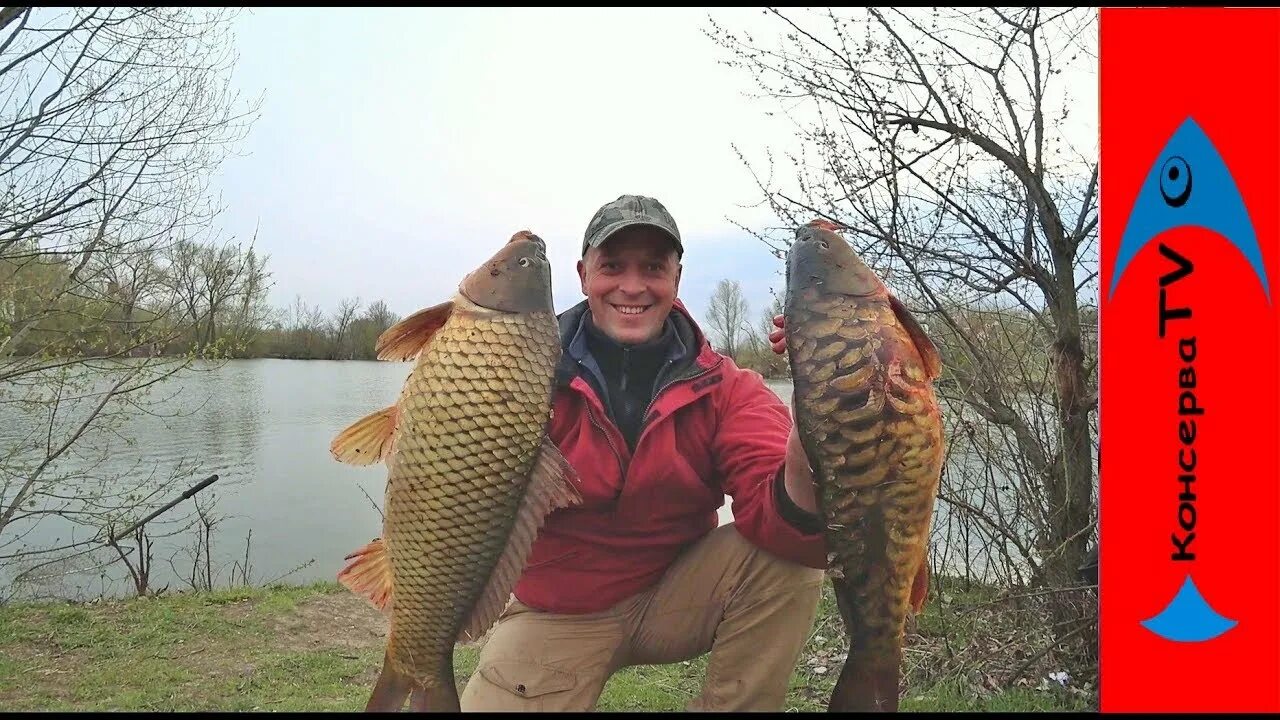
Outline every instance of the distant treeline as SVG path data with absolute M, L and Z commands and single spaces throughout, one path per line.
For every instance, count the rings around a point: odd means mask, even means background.
M 400 319 L 381 299 L 366 304 L 357 298 L 343 299 L 331 314 L 297 296 L 288 307 L 272 307 L 265 301 L 271 285 L 266 256 L 247 246 L 179 241 L 127 254 L 99 254 L 92 263 L 81 264 L 75 256 L 37 250 L 0 257 L 0 341 L 7 355 L 197 355 L 236 358 L 373 360 L 376 337 Z M 969 368 L 966 354 L 944 351 L 959 341 L 945 324 L 920 315 L 949 360 L 949 370 L 1004 373 L 1037 368 L 1034 377 L 1020 378 L 1025 386 L 1042 382 L 1051 365 L 1042 329 L 1023 311 L 954 307 L 950 315 L 964 326 L 966 334 L 993 351 L 988 355 L 1002 368 Z M 714 290 L 703 328 L 717 349 L 770 379 L 788 376 L 787 359 L 772 352 L 767 343 L 773 317 L 783 311 L 779 297 L 757 314 L 751 312 L 737 281 L 722 280 Z M 1027 355 L 1040 355 L 1038 362 L 1026 364 Z
M 944 366 L 940 384 L 946 385 L 958 381 L 971 382 L 976 378 L 996 378 L 1023 391 L 1044 391 L 1055 372 L 1052 353 L 1055 339 L 1038 319 L 1021 307 L 981 306 L 973 303 L 949 302 L 939 293 L 939 304 L 945 308 L 950 324 L 938 314 L 916 309 L 913 314 L 942 354 Z M 704 327 L 714 347 L 734 359 L 739 366 L 755 370 L 770 379 L 789 378 L 789 364 L 785 357 L 773 352 L 766 338 L 775 328 L 772 318 L 783 313 L 782 297 L 777 296 L 755 317 L 738 281 L 723 279 L 718 282 L 711 295 Z M 1086 342 L 1093 346 L 1097 343 L 1097 308 L 1084 308 L 1080 312 Z M 973 353 L 966 352 L 967 342 L 981 344 L 983 367 L 976 366 Z
M 7 356 L 101 356 L 196 355 L 239 358 L 264 357 L 311 359 L 372 359 L 376 337 L 399 319 L 381 300 L 366 305 L 357 299 L 343 300 L 331 315 L 297 297 L 289 308 L 270 307 L 265 299 L 271 286 L 266 257 L 252 247 L 181 240 L 117 254 L 101 253 L 85 264 L 75 255 L 45 251 L 32 244 L 27 252 L 10 252 L 0 259 L 0 342 Z

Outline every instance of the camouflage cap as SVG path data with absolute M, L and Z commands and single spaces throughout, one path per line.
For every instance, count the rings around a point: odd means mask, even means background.
M 622 195 L 615 200 L 600 207 L 590 221 L 585 232 L 582 248 L 583 256 L 589 247 L 599 247 L 614 233 L 626 227 L 637 225 L 649 225 L 666 233 L 673 240 L 678 255 L 682 257 L 683 248 L 679 231 L 674 219 L 663 205 L 657 200 L 651 197 L 636 195 Z

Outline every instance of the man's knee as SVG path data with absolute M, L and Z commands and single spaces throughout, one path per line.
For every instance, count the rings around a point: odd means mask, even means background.
M 492 631 L 481 652 L 476 669 L 468 680 L 459 701 L 463 711 L 584 711 L 593 709 L 607 676 L 607 663 L 618 643 L 592 624 L 558 616 L 548 616 L 516 602 L 507 612 Z
M 759 548 L 736 532 L 720 540 L 739 555 L 738 573 L 718 627 L 702 695 L 690 705 L 690 710 L 782 710 L 790 678 L 816 617 L 825 576 L 822 570 L 808 567 L 779 557 Z
M 821 591 L 821 585 L 825 577 L 823 570 L 806 566 L 780 557 L 754 544 L 739 532 L 733 524 L 726 524 L 713 532 L 716 541 L 724 545 L 723 551 L 741 555 L 744 559 L 744 573 L 751 583 L 814 596 L 815 602 Z
M 585 711 L 593 708 L 597 698 L 583 686 L 585 679 L 578 673 L 561 670 L 529 659 L 487 659 L 482 655 L 475 671 L 468 680 L 460 700 L 461 710 L 465 712 L 482 711 Z

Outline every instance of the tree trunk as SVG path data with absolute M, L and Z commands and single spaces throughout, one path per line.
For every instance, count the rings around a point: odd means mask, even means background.
M 1057 414 L 1061 432 L 1058 462 L 1054 463 L 1049 480 L 1050 507 L 1057 510 L 1050 524 L 1047 552 L 1054 554 L 1045 565 L 1050 587 L 1065 588 L 1080 585 L 1079 568 L 1083 565 L 1091 535 L 1088 530 L 1091 520 L 1093 485 L 1092 431 L 1089 418 L 1092 401 L 1089 396 L 1080 318 L 1072 270 L 1074 263 L 1073 259 L 1055 251 L 1059 282 L 1057 310 L 1055 317 L 1057 333 L 1053 346 L 1055 381 L 1058 398 Z M 1055 635 L 1062 640 L 1081 632 L 1080 625 L 1090 620 L 1071 601 L 1073 596 L 1069 594 L 1053 604 Z M 1096 647 L 1096 627 L 1093 633 L 1082 637 L 1088 647 Z

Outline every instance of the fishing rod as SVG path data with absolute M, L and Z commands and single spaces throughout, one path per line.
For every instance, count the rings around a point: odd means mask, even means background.
M 135 523 L 126 530 L 108 538 L 104 545 L 113 545 L 121 538 L 128 536 L 140 527 L 184 500 L 189 498 L 219 479 L 218 474 L 213 474 L 196 485 L 185 491 L 182 495 Z

